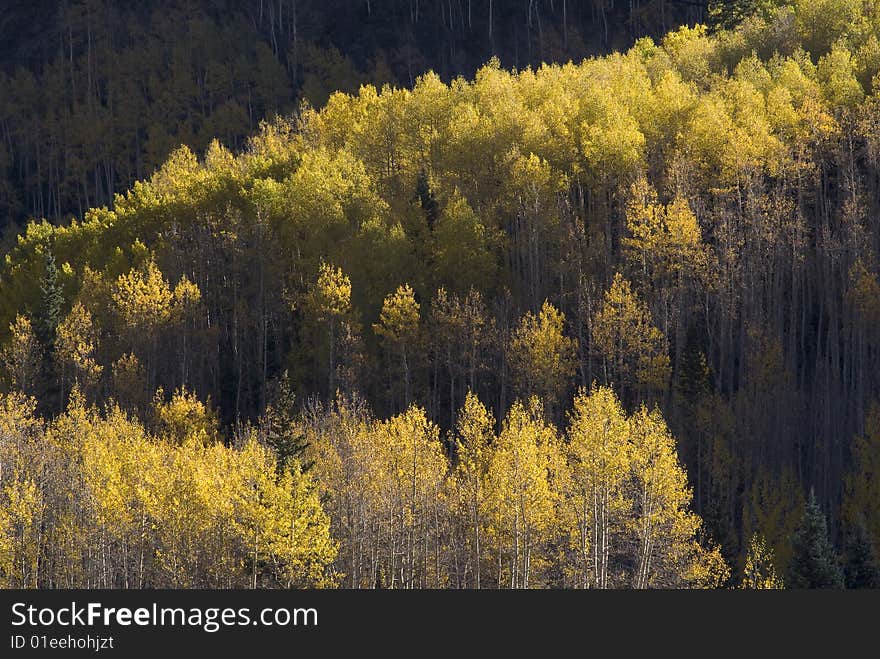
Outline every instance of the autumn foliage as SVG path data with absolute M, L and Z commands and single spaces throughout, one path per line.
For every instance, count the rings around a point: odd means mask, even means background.
M 469 79 L 422 74 L 408 87 L 362 85 L 356 93 L 333 93 L 324 105 L 269 120 L 235 153 L 217 139 L 198 154 L 181 146 L 148 178 L 67 223 L 33 220 L 5 251 L 0 271 L 0 577 L 6 585 L 150 586 L 545 587 L 665 587 L 802 583 L 809 546 L 823 547 L 826 571 L 868 583 L 880 548 L 875 466 L 880 462 L 880 249 L 876 198 L 880 171 L 880 18 L 872 2 L 766 2 L 719 16 L 713 27 L 686 26 L 603 57 L 511 71 L 493 59 Z M 791 544 L 800 527 L 811 543 Z

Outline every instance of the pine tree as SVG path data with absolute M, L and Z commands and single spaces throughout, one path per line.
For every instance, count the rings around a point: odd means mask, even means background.
M 427 176 L 423 168 L 417 175 L 415 197 L 417 198 L 424 213 L 429 229 L 433 229 L 439 214 L 439 207 Z
M 827 532 L 826 519 L 816 500 L 814 491 L 812 490 L 805 506 L 802 518 L 795 532 L 792 543 L 793 554 L 786 583 L 792 588 L 844 588 L 844 580 L 837 556 L 828 538 Z
M 846 588 L 880 588 L 880 565 L 863 524 L 857 524 L 848 532 L 846 540 L 844 573 Z
M 707 10 L 710 27 L 714 30 L 732 30 L 750 16 L 758 15 L 766 19 L 770 17 L 774 9 L 781 3 L 776 0 L 713 0 L 709 2 Z
M 62 308 L 64 301 L 63 293 L 58 280 L 58 271 L 54 255 L 51 250 L 46 250 L 44 274 L 40 281 L 41 296 L 36 326 L 38 336 L 43 345 L 50 348 L 54 345 L 56 330 L 63 317 Z
M 260 419 L 260 435 L 264 443 L 272 449 L 276 458 L 276 472 L 282 475 L 296 460 L 300 462 L 302 471 L 306 472 L 313 466 L 313 462 L 303 460 L 308 444 L 303 433 L 299 432 L 294 417 L 294 408 L 295 396 L 291 389 L 288 374 L 286 370 L 275 384 L 270 401 Z

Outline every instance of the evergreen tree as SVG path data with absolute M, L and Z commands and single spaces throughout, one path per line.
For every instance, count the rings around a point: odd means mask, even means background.
M 844 588 L 844 580 L 837 556 L 828 538 L 827 532 L 826 519 L 817 502 L 812 489 L 803 514 L 793 538 L 793 555 L 788 574 L 787 583 L 791 588 Z
M 857 524 L 848 532 L 846 542 L 844 572 L 846 588 L 880 588 L 880 564 L 868 538 L 866 530 L 862 524 Z
M 306 472 L 313 466 L 313 462 L 304 460 L 304 453 L 308 445 L 304 435 L 298 429 L 294 415 L 295 396 L 291 389 L 288 374 L 286 370 L 274 384 L 269 403 L 260 419 L 260 436 L 265 444 L 274 452 L 276 459 L 276 472 L 282 474 L 297 461 L 301 464 L 301 472 Z
M 780 3 L 776 0 L 713 0 L 708 3 L 708 23 L 713 30 L 731 30 L 751 16 L 758 15 L 766 19 L 770 17 L 773 11 Z
M 50 249 L 46 251 L 44 273 L 40 281 L 40 289 L 41 293 L 36 326 L 38 337 L 45 347 L 50 348 L 54 346 L 56 330 L 63 318 L 62 309 L 64 298 L 62 290 L 58 280 L 58 271 L 54 255 Z
M 429 229 L 433 229 L 439 215 L 439 207 L 427 176 L 424 170 L 420 170 L 417 177 L 416 184 L 416 196 L 424 213 Z

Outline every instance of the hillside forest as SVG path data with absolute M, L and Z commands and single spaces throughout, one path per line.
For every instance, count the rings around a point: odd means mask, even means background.
M 702 24 L 675 3 L 643 3 L 646 13 L 599 31 L 605 10 L 626 13 L 622 3 L 531 2 L 493 13 L 490 2 L 387 3 L 414 12 L 377 16 L 377 28 L 349 41 L 351 56 L 308 39 L 324 30 L 317 2 L 244 2 L 224 18 L 220 0 L 191 20 L 172 21 L 174 11 L 137 21 L 111 2 L 64 2 L 51 39 L 7 42 L 3 58 L 24 63 L 0 77 L 0 208 L 8 226 L 0 264 L 0 586 L 19 588 L 718 588 L 880 588 L 880 3 L 857 0 L 761 0 L 701 5 Z M 309 68 L 305 53 L 353 72 L 349 78 Z M 497 57 L 483 59 L 487 21 L 496 16 Z M 163 40 L 135 32 L 167 28 L 206 37 Z M 6 24 L 26 26 L 30 9 L 15 4 Z M 421 43 L 417 11 L 437 35 Z M 245 27 L 262 35 L 226 48 Z M 355 30 L 351 16 L 333 30 Z

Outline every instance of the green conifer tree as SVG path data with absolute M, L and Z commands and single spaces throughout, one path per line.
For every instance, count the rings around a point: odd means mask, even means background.
M 50 249 L 46 251 L 44 274 L 40 281 L 41 295 L 37 318 L 37 328 L 38 337 L 44 345 L 49 348 L 54 346 L 56 330 L 63 317 L 62 310 L 64 298 L 58 279 L 58 270 L 54 255 Z
M 308 445 L 303 433 L 299 431 L 295 419 L 294 410 L 295 396 L 291 388 L 288 374 L 286 370 L 273 385 L 270 395 L 270 401 L 260 419 L 260 434 L 265 444 L 271 448 L 276 457 L 276 471 L 280 475 L 296 461 L 300 462 L 302 472 L 308 471 L 313 464 L 304 460 L 304 453 Z
M 880 588 L 880 564 L 863 525 L 857 523 L 847 534 L 845 552 L 845 563 L 844 568 L 845 584 L 847 588 Z
M 790 588 L 844 588 L 844 578 L 837 556 L 827 534 L 826 519 L 816 500 L 812 489 L 803 514 L 795 532 L 792 543 L 793 554 L 786 583 Z

